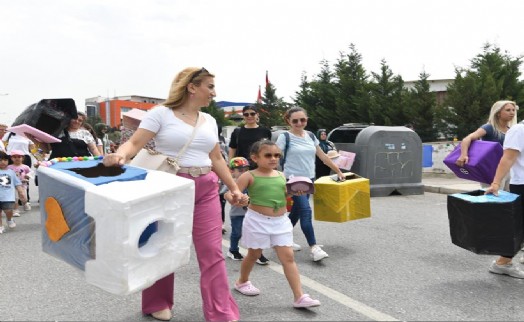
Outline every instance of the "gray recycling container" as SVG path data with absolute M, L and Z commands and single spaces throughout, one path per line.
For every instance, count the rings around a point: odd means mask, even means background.
M 340 146 L 336 144 L 338 149 L 357 153 L 351 171 L 370 180 L 370 191 L 372 197 L 388 196 L 394 194 L 409 195 L 424 194 L 424 187 L 422 183 L 422 143 L 420 138 L 414 131 L 403 126 L 370 126 L 361 130 L 356 137 L 354 144 L 344 144 Z

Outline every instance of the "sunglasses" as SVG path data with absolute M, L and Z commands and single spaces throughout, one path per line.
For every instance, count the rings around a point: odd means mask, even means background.
M 254 112 L 247 112 L 243 113 L 244 118 L 245 117 L 254 116 L 258 113 Z
M 199 71 L 195 72 L 191 77 L 189 83 L 193 82 L 194 79 L 204 72 L 208 73 L 209 75 L 209 73 L 203 66 Z
M 272 158 L 272 157 L 277 159 L 281 158 L 281 154 L 279 153 L 270 154 L 272 153 L 266 153 L 262 155 L 264 156 L 264 157 L 268 159 Z
M 304 123 L 308 122 L 307 121 L 307 118 L 302 118 L 298 119 L 294 119 L 290 120 L 292 124 L 298 124 L 299 122 Z

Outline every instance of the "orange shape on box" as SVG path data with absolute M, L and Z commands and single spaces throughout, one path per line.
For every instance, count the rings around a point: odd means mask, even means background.
M 47 218 L 45 226 L 48 236 L 51 241 L 56 242 L 60 240 L 64 235 L 70 231 L 70 229 L 66 221 L 60 205 L 56 199 L 52 197 L 48 197 L 45 202 L 45 209 L 47 213 Z

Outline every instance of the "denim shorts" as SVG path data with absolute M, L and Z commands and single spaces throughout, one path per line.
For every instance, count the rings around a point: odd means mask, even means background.
M 0 209 L 3 210 L 10 210 L 14 209 L 15 203 L 16 202 L 6 202 L 0 201 Z
M 248 208 L 243 221 L 241 243 L 245 248 L 260 249 L 265 249 L 277 246 L 292 246 L 293 242 L 293 227 L 289 219 L 287 214 L 280 216 L 266 216 L 259 213 Z

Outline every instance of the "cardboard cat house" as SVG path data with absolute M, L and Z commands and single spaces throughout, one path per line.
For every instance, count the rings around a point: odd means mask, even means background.
M 51 166 L 47 167 L 42 166 L 38 168 L 43 251 L 75 267 L 84 272 L 87 282 L 114 294 L 126 295 L 145 289 L 161 278 L 189 262 L 190 248 L 192 240 L 192 225 L 194 202 L 194 181 L 163 172 L 147 170 L 130 166 L 116 167 L 104 167 L 99 160 L 70 161 L 66 158 L 59 158 L 58 162 L 53 161 Z

